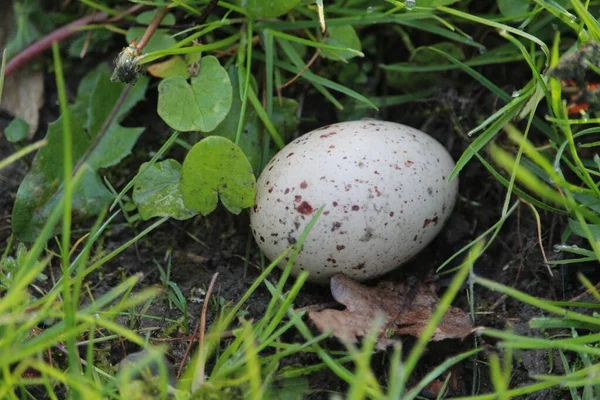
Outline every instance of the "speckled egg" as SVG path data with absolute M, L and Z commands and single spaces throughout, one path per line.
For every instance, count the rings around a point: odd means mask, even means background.
M 324 211 L 308 236 L 293 268 L 294 275 L 308 270 L 310 280 L 325 283 L 333 274 L 342 273 L 356 280 L 369 279 L 383 274 L 403 264 L 424 248 L 438 234 L 454 207 L 458 190 L 457 178 L 448 183 L 448 177 L 454 166 L 453 159 L 442 145 L 430 136 L 416 129 L 396 123 L 372 120 L 360 120 L 329 125 L 303 135 L 290 143 L 271 160 L 258 179 L 256 201 L 251 213 L 251 228 L 256 241 L 268 259 L 274 259 L 289 246 L 295 244 L 315 213 L 323 206 Z

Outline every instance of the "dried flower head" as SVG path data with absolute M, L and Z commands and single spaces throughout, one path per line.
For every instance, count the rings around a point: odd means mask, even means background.
M 134 39 L 129 46 L 124 48 L 123 49 L 116 58 L 114 63 L 115 67 L 112 75 L 110 79 L 114 82 L 118 80 L 128 84 L 134 84 L 139 77 L 140 72 L 142 68 L 138 63 L 141 55 L 140 51 L 137 47 Z

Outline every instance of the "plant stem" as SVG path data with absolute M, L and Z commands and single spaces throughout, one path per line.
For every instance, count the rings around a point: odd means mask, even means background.
M 19 53 L 8 62 L 5 72 L 5 77 L 9 76 L 18 69 L 35 57 L 51 47 L 53 42 L 58 42 L 66 39 L 79 32 L 76 28 L 92 23 L 102 22 L 108 19 L 108 13 L 100 12 L 79 19 L 58 29 L 39 40 L 33 43 L 28 47 Z
M 150 24 L 148 26 L 142 38 L 136 47 L 140 52 L 144 49 L 155 32 L 159 26 L 161 22 L 168 12 L 169 11 L 167 7 L 161 7 L 157 12 Z

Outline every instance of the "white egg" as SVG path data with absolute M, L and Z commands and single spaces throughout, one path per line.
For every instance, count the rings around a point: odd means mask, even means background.
M 294 275 L 308 270 L 310 280 L 324 283 L 335 273 L 342 273 L 356 280 L 369 279 L 386 273 L 409 260 L 435 238 L 450 215 L 456 200 L 458 189 L 457 178 L 448 183 L 448 177 L 454 166 L 453 159 L 441 144 L 423 132 L 401 124 L 372 120 L 362 120 L 328 125 L 297 138 L 280 151 L 266 166 L 257 183 L 256 203 L 251 213 L 251 226 L 255 239 L 266 256 L 272 261 L 289 246 L 295 244 L 315 213 L 323 206 L 324 211 L 308 236 L 293 268 Z

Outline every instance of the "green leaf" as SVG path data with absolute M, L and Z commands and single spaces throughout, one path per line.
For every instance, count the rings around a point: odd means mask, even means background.
M 572 219 L 568 219 L 568 224 L 572 231 L 577 235 L 584 238 L 587 238 L 587 234 L 579 221 Z M 600 240 L 600 226 L 591 224 L 587 224 L 587 227 L 590 231 L 595 240 Z
M 73 142 L 73 164 L 83 170 L 79 185 L 74 189 L 73 202 L 73 214 L 76 219 L 88 218 L 97 214 L 107 205 L 113 196 L 100 179 L 96 170 L 114 165 L 128 155 L 144 128 L 124 128 L 117 122 L 143 98 L 148 82 L 148 78 L 141 78 L 132 89 L 103 138 L 96 143 L 95 139 L 125 85 L 108 81 L 111 73 L 107 65 L 103 64 L 85 76 L 80 84 L 75 103 L 69 107 Z M 31 169 L 19 187 L 12 214 L 13 231 L 18 240 L 26 242 L 35 240 L 54 206 L 63 194 L 63 141 L 61 118 L 49 124 L 46 139 L 49 143 L 37 153 Z
M 498 7 L 503 16 L 508 17 L 512 17 L 525 14 L 528 12 L 529 6 L 533 3 L 528 0 L 497 0 Z
M 219 196 L 224 206 L 232 213 L 239 214 L 242 209 L 252 206 L 255 198 L 256 182 L 251 166 L 241 149 L 228 139 L 218 136 L 211 136 L 194 145 L 186 157 L 183 164 L 181 184 L 184 202 L 186 207 L 203 215 L 209 214 L 216 208 Z
M 264 400 L 302 400 L 309 389 L 309 384 L 306 377 L 296 377 L 292 378 L 283 379 L 270 385 L 267 389 L 264 396 Z
M 165 122 L 175 130 L 184 131 L 198 131 L 209 132 L 215 129 L 220 122 L 225 118 L 230 109 L 232 101 L 232 89 L 229 77 L 225 70 L 214 56 L 208 56 L 201 59 L 199 65 L 199 74 L 191 79 L 191 85 L 185 78 L 178 76 L 166 78 L 159 84 L 158 113 Z
M 18 142 L 22 140 L 27 136 L 29 129 L 29 124 L 21 118 L 16 118 L 9 123 L 9 124 L 5 129 L 4 134 L 6 138 L 9 142 L 14 143 Z
M 285 14 L 300 4 L 301 0 L 247 0 L 241 2 L 250 17 L 255 19 L 260 18 L 274 18 Z
M 10 59 L 12 57 L 26 46 L 39 38 L 41 34 L 32 22 L 31 18 L 37 7 L 40 6 L 32 2 L 32 4 L 28 4 L 21 2 L 10 2 L 14 4 L 14 16 L 15 30 L 14 34 L 6 45 L 6 57 Z M 11 7 L 8 4 L 4 7 Z M 10 34 L 8 31 L 4 34 Z
M 133 200 L 136 204 L 139 212 L 143 219 L 147 220 L 154 217 L 161 217 L 166 216 L 181 220 L 189 219 L 197 214 L 184 206 L 183 197 L 180 184 L 181 172 L 181 165 L 177 160 L 167 159 L 167 160 L 153 164 L 136 180 L 133 193 Z M 141 172 L 148 163 L 143 163 L 140 168 Z
M 362 48 L 360 40 L 354 29 L 351 25 L 344 25 L 342 26 L 333 26 L 328 29 L 328 34 L 325 43 L 329 45 L 353 49 L 358 51 L 362 51 Z M 320 52 L 324 58 L 335 60 L 340 60 L 344 61 L 357 56 L 357 54 L 346 51 L 324 49 Z
M 158 11 L 158 7 L 154 10 L 146 11 L 139 14 L 136 18 L 136 23 L 148 25 L 151 23 Z M 161 21 L 161 25 L 173 25 L 177 22 L 174 14 L 168 12 Z

